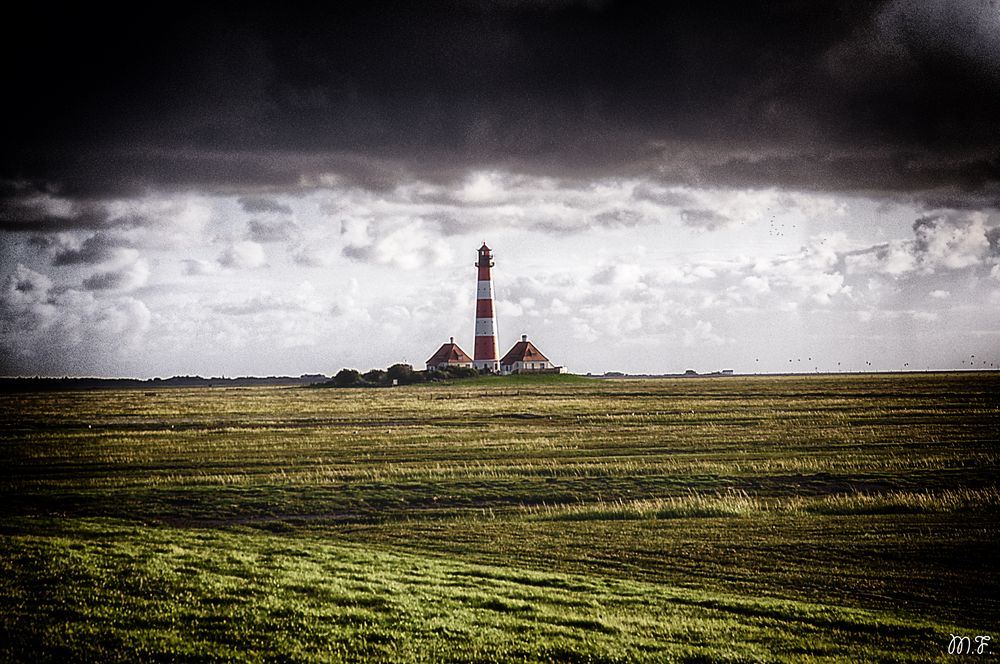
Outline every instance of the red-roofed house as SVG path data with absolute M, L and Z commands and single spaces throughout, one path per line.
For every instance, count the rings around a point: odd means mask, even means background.
M 454 343 L 454 339 L 452 336 L 449 343 L 443 344 L 437 352 L 427 361 L 426 366 L 428 371 L 433 371 L 450 368 L 458 367 L 469 368 L 473 368 L 473 359 L 466 354 L 463 350 Z
M 527 339 L 527 335 L 522 335 L 521 341 L 516 343 L 504 356 L 500 361 L 501 374 L 524 373 L 562 373 L 564 368 L 555 366 Z

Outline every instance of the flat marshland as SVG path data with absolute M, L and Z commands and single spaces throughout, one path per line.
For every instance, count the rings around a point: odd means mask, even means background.
M 954 661 L 948 650 L 952 635 L 999 637 L 1000 585 L 995 562 L 1000 526 L 999 450 L 1000 374 L 972 373 L 598 381 L 569 376 L 477 380 L 389 389 L 254 388 L 6 394 L 0 398 L 0 661 L 519 661 L 590 662 Z

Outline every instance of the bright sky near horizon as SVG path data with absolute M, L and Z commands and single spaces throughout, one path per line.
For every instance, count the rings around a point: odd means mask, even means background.
M 1000 18 L 992 2 L 879 2 L 858 7 L 727 2 L 684 12 L 658 3 L 504 2 L 487 5 L 457 0 L 391 11 L 352 2 L 322 13 L 260 5 L 235 11 L 178 7 L 171 17 L 129 17 L 131 30 L 120 33 L 101 15 L 70 7 L 47 18 L 26 16 L 24 34 L 6 34 L 5 57 L 20 64 L 10 83 L 16 116 L 5 127 L 0 183 L 0 375 L 292 375 L 423 362 L 450 336 L 472 353 L 477 248 L 484 240 L 493 248 L 500 353 L 526 333 L 553 362 L 576 372 L 672 373 L 687 370 L 753 372 L 1000 368 Z

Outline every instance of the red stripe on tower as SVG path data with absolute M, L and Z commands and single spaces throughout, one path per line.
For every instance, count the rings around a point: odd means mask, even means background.
M 478 261 L 476 265 L 478 270 L 474 355 L 473 363 L 475 368 L 495 372 L 499 371 L 495 312 L 493 304 L 493 290 L 491 276 L 491 268 L 493 264 L 491 251 L 484 241 L 482 246 L 478 251 Z

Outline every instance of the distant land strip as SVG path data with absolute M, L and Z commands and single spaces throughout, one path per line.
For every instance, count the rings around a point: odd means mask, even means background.
M 0 393 L 13 393 L 113 389 L 136 389 L 220 387 L 306 386 L 333 387 L 333 377 L 322 374 L 303 374 L 299 376 L 258 376 L 226 377 L 176 376 L 167 378 L 138 379 L 134 378 L 64 377 L 0 377 Z M 597 379 L 646 379 L 748 377 L 784 377 L 843 374 L 864 375 L 895 374 L 926 374 L 982 373 L 987 370 L 867 371 L 761 373 L 736 373 L 729 370 L 700 373 L 689 370 L 683 373 L 665 374 L 631 374 L 613 371 L 602 374 L 586 374 L 581 377 Z
M 331 377 L 321 374 L 304 374 L 299 376 L 235 377 L 176 376 L 164 379 L 160 378 L 143 379 L 129 378 L 63 377 L 12 377 L 0 378 L 0 392 L 66 391 L 75 390 L 108 389 L 145 389 L 189 387 L 235 387 L 311 385 L 328 381 Z

